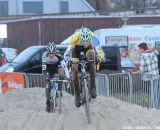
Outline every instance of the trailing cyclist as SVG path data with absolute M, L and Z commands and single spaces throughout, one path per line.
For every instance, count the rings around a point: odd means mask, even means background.
M 66 51 L 65 51 L 64 55 L 64 59 L 67 63 L 70 60 L 74 59 L 79 60 L 80 58 L 80 52 L 84 52 L 89 62 L 89 66 L 90 78 L 90 90 L 91 96 L 93 99 L 97 97 L 96 90 L 95 78 L 96 72 L 96 64 L 100 64 L 105 55 L 100 45 L 100 43 L 98 39 L 96 37 L 94 33 L 87 28 L 86 27 L 82 27 L 79 32 L 76 32 L 73 36 L 70 43 L 69 44 Z M 78 107 L 80 107 L 81 103 L 80 102 L 80 94 L 78 78 L 78 68 L 79 64 L 78 63 L 76 64 L 72 64 L 71 66 L 72 78 L 73 84 L 75 91 L 75 105 Z M 96 62 L 90 62 L 90 60 L 94 60 L 96 57 Z
M 46 81 L 46 88 L 45 92 L 46 96 L 46 111 L 49 112 L 50 112 L 50 99 L 49 101 L 50 95 L 50 80 L 53 76 L 54 78 L 55 73 L 58 73 L 60 81 L 61 80 L 63 80 L 66 74 L 67 79 L 69 79 L 69 74 L 68 69 L 62 56 L 56 53 L 56 46 L 53 42 L 49 42 L 46 47 L 47 51 L 45 52 L 44 53 L 42 57 L 42 72 L 45 77 Z M 62 83 L 58 83 L 58 88 L 60 92 L 62 89 Z

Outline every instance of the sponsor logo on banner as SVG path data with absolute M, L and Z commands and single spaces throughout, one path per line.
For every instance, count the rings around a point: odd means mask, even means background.
M 22 74 L 8 73 L 1 73 L 0 76 L 0 83 L 2 94 L 3 94 L 10 90 L 20 88 L 24 88 L 24 75 Z

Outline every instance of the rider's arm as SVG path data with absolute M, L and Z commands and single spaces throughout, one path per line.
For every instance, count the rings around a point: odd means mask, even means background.
M 65 61 L 64 61 L 62 56 L 58 54 L 55 55 L 58 57 L 58 58 L 60 62 L 60 66 L 64 69 L 66 78 L 69 79 L 70 78 L 68 69 Z
M 100 63 L 105 57 L 105 53 L 104 53 L 100 44 L 100 42 L 96 36 L 92 33 L 92 43 L 95 49 L 96 52 L 96 56 L 97 54 L 100 59 Z
M 67 67 L 66 63 L 63 59 L 61 62 L 60 60 L 61 65 L 63 68 L 65 72 L 65 75 L 67 79 L 70 79 L 69 71 Z
M 74 48 L 78 41 L 80 33 L 79 35 L 79 32 L 78 32 L 74 34 L 66 50 L 64 54 L 64 60 L 67 61 L 70 56 L 70 55 L 72 52 Z

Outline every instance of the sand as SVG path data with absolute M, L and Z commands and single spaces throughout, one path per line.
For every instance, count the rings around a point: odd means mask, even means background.
M 74 97 L 67 93 L 63 92 L 62 107 L 62 114 L 56 113 L 47 113 L 45 110 L 45 99 L 44 88 L 25 88 L 23 89 L 18 89 L 10 91 L 4 95 L 0 96 L 0 130 L 160 130 L 160 111 L 152 109 L 143 108 L 139 106 L 134 105 L 112 98 L 100 96 L 95 100 L 90 103 L 91 113 L 91 123 L 87 124 L 86 116 L 84 107 L 76 108 L 74 105 Z

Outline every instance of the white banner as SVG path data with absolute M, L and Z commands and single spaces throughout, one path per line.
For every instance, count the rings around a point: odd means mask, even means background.
M 7 25 L 5 24 L 0 24 L 0 38 L 7 38 Z

